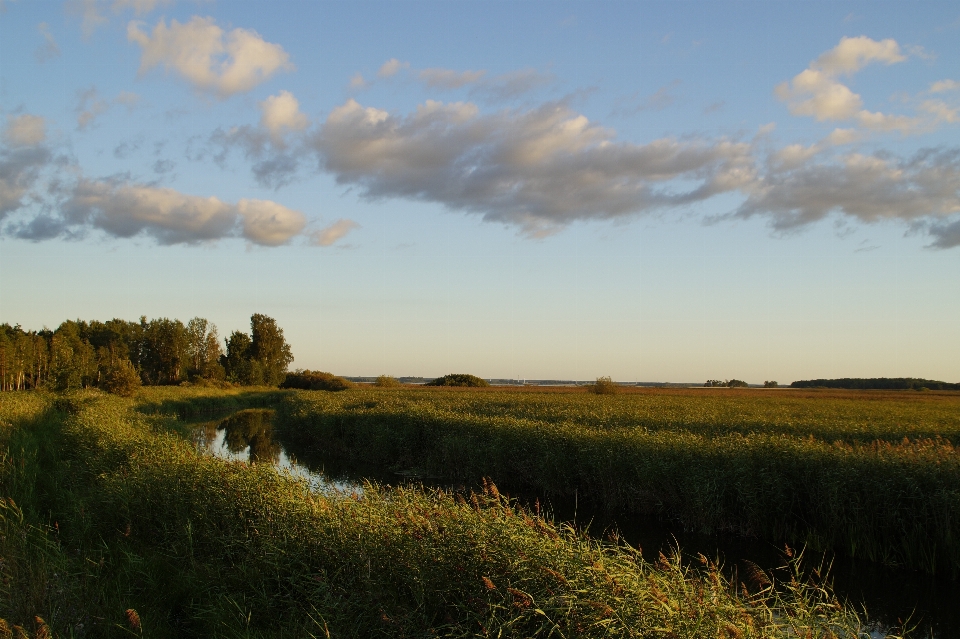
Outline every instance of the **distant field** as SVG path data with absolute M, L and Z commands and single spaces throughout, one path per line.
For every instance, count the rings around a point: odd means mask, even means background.
M 634 389 L 614 396 L 596 396 L 579 389 L 386 389 L 360 388 L 340 393 L 298 392 L 278 407 L 278 427 L 282 435 L 326 455 L 471 482 L 487 475 L 503 486 L 585 497 L 614 511 L 655 512 L 703 532 L 732 530 L 773 540 L 787 540 L 929 571 L 960 572 L 960 392 L 808 390 Z

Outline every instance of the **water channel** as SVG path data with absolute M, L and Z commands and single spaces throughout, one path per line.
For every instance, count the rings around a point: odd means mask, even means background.
M 804 564 L 809 567 L 831 564 L 829 574 L 837 597 L 869 612 L 871 619 L 887 627 L 916 626 L 913 636 L 946 639 L 960 636 L 960 580 L 889 567 L 873 562 L 841 556 L 827 556 L 807 551 Z M 362 493 L 364 480 L 390 485 L 415 484 L 454 490 L 465 490 L 473 487 L 453 486 L 436 478 L 424 478 L 382 469 L 343 465 L 309 450 L 293 449 L 274 437 L 272 427 L 273 410 L 250 409 L 198 425 L 194 431 L 194 442 L 206 453 L 229 460 L 272 464 L 308 481 L 315 490 L 355 492 Z M 597 538 L 605 538 L 612 530 L 633 546 L 641 548 L 646 559 L 652 560 L 679 547 L 685 556 L 695 557 L 699 552 L 710 558 L 718 558 L 728 571 L 743 570 L 746 562 L 754 563 L 766 571 L 774 570 L 785 564 L 784 548 L 760 540 L 731 535 L 702 535 L 690 533 L 657 519 L 638 515 L 606 513 L 581 500 L 549 498 L 541 495 L 519 493 L 514 496 L 527 506 L 539 501 L 558 523 L 569 523 Z

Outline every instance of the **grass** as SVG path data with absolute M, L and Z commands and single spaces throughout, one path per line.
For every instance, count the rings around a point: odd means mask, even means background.
M 362 495 L 311 493 L 306 484 L 267 465 L 229 462 L 199 454 L 182 435 L 184 424 L 176 415 L 199 414 L 222 406 L 257 407 L 283 395 L 190 389 L 146 389 L 131 400 L 89 391 L 60 397 L 21 393 L 0 394 L 2 433 L 0 544 L 4 588 L 0 611 L 6 627 L 21 626 L 26 636 L 97 637 L 434 637 L 861 637 L 866 626 L 854 612 L 835 601 L 819 582 L 807 582 L 798 571 L 787 571 L 776 589 L 776 577 L 758 572 L 744 585 L 730 583 L 707 557 L 693 567 L 672 556 L 648 565 L 636 550 L 618 542 L 597 542 L 521 509 L 487 482 L 482 492 L 464 495 L 408 488 L 388 489 L 367 484 Z
M 358 389 L 345 394 L 305 393 L 292 396 L 278 406 L 280 435 L 333 457 L 407 469 L 469 483 L 486 476 L 511 489 L 532 489 L 554 495 L 579 495 L 616 512 L 660 513 L 702 533 L 727 530 L 826 549 L 931 572 L 960 572 L 960 395 L 949 393 L 828 393 L 763 390 L 646 391 L 606 396 L 578 393 Z

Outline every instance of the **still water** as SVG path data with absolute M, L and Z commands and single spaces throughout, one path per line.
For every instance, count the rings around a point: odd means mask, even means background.
M 960 581 L 892 568 L 869 561 L 823 555 L 807 551 L 804 562 L 807 567 L 829 565 L 835 593 L 861 610 L 866 609 L 872 619 L 888 627 L 917 626 L 913 636 L 946 639 L 960 636 Z M 307 481 L 315 490 L 362 493 L 364 480 L 391 485 L 415 483 L 444 489 L 465 490 L 473 487 L 453 486 L 438 479 L 413 476 L 409 473 L 393 473 L 384 469 L 340 464 L 313 451 L 292 448 L 274 437 L 272 426 L 273 410 L 250 409 L 237 412 L 223 419 L 199 425 L 194 432 L 195 443 L 207 453 L 224 459 L 258 463 L 269 463 Z M 699 553 L 719 560 L 731 572 L 744 570 L 748 561 L 769 572 L 785 564 L 784 548 L 759 540 L 730 535 L 701 535 L 690 533 L 655 518 L 604 512 L 577 498 L 560 498 L 521 493 L 513 495 L 528 507 L 538 503 L 558 522 L 568 523 L 600 539 L 614 532 L 630 544 L 641 549 L 648 560 L 655 560 L 661 551 L 666 554 L 679 547 L 684 555 L 694 557 Z

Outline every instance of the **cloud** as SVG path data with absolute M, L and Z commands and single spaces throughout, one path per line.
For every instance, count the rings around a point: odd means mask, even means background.
M 960 220 L 956 220 L 951 223 L 932 225 L 928 230 L 930 234 L 934 237 L 934 240 L 929 247 L 942 249 L 953 248 L 960 246 Z
M 17 116 L 7 116 L 7 122 L 3 132 L 4 143 L 15 147 L 32 146 L 43 143 L 46 138 L 46 122 L 42 116 L 25 114 Z
M 361 73 L 357 72 L 351 79 L 349 85 L 350 89 L 358 90 L 366 88 L 369 85 Z
M 199 91 L 210 92 L 222 99 L 237 93 L 249 91 L 279 71 L 291 71 L 293 66 L 286 51 L 279 45 L 265 42 L 256 31 L 237 28 L 226 34 L 212 18 L 194 17 L 184 25 L 172 19 L 169 28 L 162 19 L 149 34 L 142 30 L 143 23 L 135 21 L 129 23 L 127 32 L 128 40 L 142 46 L 140 73 L 144 73 L 161 64 L 168 72 L 173 70 Z
M 419 72 L 417 78 L 429 88 L 444 90 L 455 90 L 470 86 L 472 95 L 491 101 L 502 101 L 509 100 L 554 81 L 553 75 L 543 73 L 531 68 L 522 69 L 491 77 L 483 70 L 458 71 L 440 68 L 430 68 Z
M 854 120 L 864 129 L 881 132 L 897 132 L 907 135 L 933 131 L 943 122 L 956 122 L 957 110 L 951 108 L 941 101 L 928 100 L 920 105 L 920 115 L 912 116 L 874 112 L 864 109 L 862 98 L 838 80 L 839 76 L 853 74 L 872 62 L 880 62 L 888 65 L 905 61 L 906 57 L 897 42 L 891 39 L 876 41 L 864 36 L 853 38 L 843 37 L 838 45 L 818 58 L 806 69 L 791 80 L 776 86 L 774 93 L 780 100 L 786 102 L 792 115 L 814 117 L 817 121 L 838 120 Z M 931 92 L 950 90 L 950 81 L 941 81 L 931 86 Z M 910 54 L 919 57 L 927 56 L 922 50 L 912 46 Z
M 302 139 L 295 138 L 293 148 L 288 143 L 288 135 L 305 130 L 310 126 L 309 118 L 299 110 L 299 103 L 289 91 L 283 91 L 260 102 L 261 118 L 259 127 L 245 126 L 233 127 L 225 131 L 220 128 L 211 135 L 209 142 L 212 146 L 219 149 L 214 155 L 214 161 L 223 166 L 231 149 L 240 148 L 248 159 L 254 161 L 252 169 L 255 178 L 260 185 L 270 188 L 279 188 L 293 180 L 299 168 L 299 161 L 304 152 Z
M 99 26 L 106 24 L 109 20 L 105 13 L 109 6 L 115 15 L 128 10 L 133 10 L 136 15 L 143 15 L 151 12 L 161 6 L 173 5 L 173 0 L 68 0 L 67 5 L 68 12 L 81 17 L 81 28 L 85 37 L 90 37 Z
M 397 74 L 400 70 L 409 68 L 409 62 L 402 62 L 395 58 L 393 58 L 385 62 L 378 71 L 378 77 L 383 78 L 389 78 Z
M 42 63 L 60 55 L 60 50 L 58 44 L 49 30 L 48 24 L 44 22 L 38 25 L 38 31 L 44 39 L 44 43 L 35 50 L 35 56 L 38 61 Z
M 936 82 L 933 83 L 929 89 L 930 93 L 936 93 L 960 90 L 960 82 L 948 79 Z
M 472 71 L 464 71 L 460 72 L 448 69 L 436 68 L 432 68 L 419 71 L 418 78 L 429 87 L 443 89 L 457 89 L 470 84 L 477 82 L 486 75 L 486 70 Z
M 274 143 L 282 145 L 284 135 L 289 132 L 300 131 L 308 127 L 310 123 L 309 118 L 299 110 L 299 103 L 292 93 L 284 90 L 277 95 L 269 97 L 260 103 L 261 111 L 261 126 L 268 130 Z
M 519 225 L 528 235 L 543 235 L 575 220 L 617 218 L 655 209 L 677 207 L 708 199 L 716 194 L 735 190 L 754 179 L 754 168 L 749 145 L 725 140 L 708 141 L 661 139 L 642 146 L 615 141 L 612 131 L 593 124 L 561 103 L 549 103 L 530 110 L 507 110 L 483 116 L 474 104 L 427 101 L 408 116 L 397 116 L 350 100 L 332 111 L 312 142 L 325 170 L 335 175 L 338 183 L 358 186 L 366 198 L 396 197 L 441 203 L 451 209 L 484 215 L 484 219 Z M 675 183 L 679 178 L 691 183 L 684 186 Z
M 925 219 L 943 219 L 960 212 L 960 149 L 946 150 L 925 150 L 908 159 L 899 159 L 880 154 L 871 156 L 849 153 L 838 157 L 835 161 L 801 162 L 784 171 L 770 171 L 751 187 L 747 198 L 735 213 L 744 217 L 763 214 L 771 217 L 775 229 L 789 229 L 820 220 L 832 213 L 840 213 L 867 223 L 883 220 L 898 220 L 910 223 Z
M 78 105 L 76 109 L 77 115 L 77 126 L 78 130 L 83 130 L 93 123 L 95 119 L 107 111 L 110 103 L 98 97 L 98 90 L 94 87 L 78 92 Z
M 173 189 L 104 180 L 92 180 L 81 178 L 60 206 L 62 230 L 90 228 L 102 230 L 109 235 L 121 238 L 147 236 L 164 245 L 191 244 L 238 236 L 263 246 L 279 246 L 301 232 L 307 222 L 303 214 L 271 201 L 242 199 L 234 205 L 216 198 L 187 195 Z M 48 237 L 53 230 L 53 220 L 48 218 L 41 224 Z M 23 228 L 18 236 L 27 236 Z
M 354 229 L 359 227 L 359 224 L 351 220 L 345 219 L 341 219 L 328 226 L 311 234 L 311 242 L 315 245 L 323 247 L 331 246 Z

